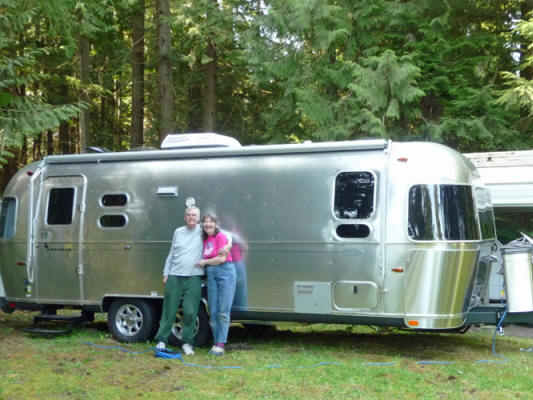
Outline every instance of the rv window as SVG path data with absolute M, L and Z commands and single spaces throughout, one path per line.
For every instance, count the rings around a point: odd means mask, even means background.
M 365 238 L 369 236 L 370 230 L 368 226 L 361 224 L 342 224 L 337 227 L 336 232 L 339 237 L 346 238 Z
M 126 205 L 127 201 L 127 196 L 124 194 L 107 194 L 102 197 L 101 201 L 103 206 L 122 206 Z
M 498 239 L 504 244 L 521 237 L 521 232 L 533 238 L 533 210 L 529 207 L 505 208 L 498 207 L 494 209 L 497 234 Z
M 14 236 L 15 230 L 16 204 L 15 198 L 4 198 L 1 205 L 0 220 L 0 238 L 10 238 Z
M 483 188 L 476 188 L 475 192 L 476 202 L 480 224 L 481 234 L 482 239 L 492 239 L 496 238 L 496 229 L 494 220 L 494 216 L 491 199 L 490 193 L 487 189 Z
M 496 238 L 494 218 L 493 212 L 491 208 L 483 210 L 479 210 L 478 215 L 479 215 L 481 231 L 481 237 L 484 239 L 492 239 Z
M 450 185 L 416 185 L 410 189 L 409 196 L 408 225 L 408 232 L 410 237 L 415 240 L 479 240 L 479 231 L 477 224 L 472 190 L 470 186 Z
M 75 188 L 54 188 L 50 190 L 48 203 L 47 224 L 50 225 L 68 225 L 72 223 L 74 206 L 74 202 Z
M 366 219 L 370 217 L 374 210 L 374 199 L 375 179 L 373 174 L 369 172 L 345 172 L 338 175 L 336 179 L 334 211 L 336 217 L 346 219 Z
M 112 214 L 109 214 L 101 216 L 99 221 L 102 228 L 119 228 L 125 226 L 127 221 L 125 216 L 123 215 Z

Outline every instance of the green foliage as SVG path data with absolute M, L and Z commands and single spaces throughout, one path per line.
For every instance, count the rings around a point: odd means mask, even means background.
M 6 162 L 5 157 L 12 155 L 8 149 L 22 147 L 22 142 L 26 136 L 35 137 L 42 132 L 56 128 L 62 121 L 66 121 L 77 115 L 82 106 L 80 103 L 74 104 L 51 105 L 43 95 L 40 85 L 50 79 L 50 75 L 39 68 L 39 59 L 46 57 L 53 53 L 54 49 L 46 46 L 41 43 L 37 46 L 27 42 L 21 42 L 20 38 L 24 35 L 28 37 L 28 31 L 32 32 L 32 28 L 43 19 L 53 21 L 58 17 L 56 9 L 53 14 L 45 14 L 52 10 L 46 4 L 35 1 L 22 3 L 6 0 L 0 0 L 0 71 L 0 162 Z
M 378 0 L 198 0 L 171 1 L 172 58 L 177 132 L 203 130 L 203 106 L 206 96 L 206 66 L 216 62 L 216 130 L 248 143 L 352 139 L 371 136 L 407 140 L 434 140 L 464 151 L 497 150 L 532 147 L 533 91 L 531 82 L 533 25 L 523 13 L 528 11 L 528 3 L 505 0 L 488 1 Z M 49 129 L 54 130 L 59 122 L 75 125 L 82 95 L 89 96 L 91 143 L 117 150 L 128 149 L 131 112 L 131 16 L 136 0 L 105 0 L 97 2 L 84 0 L 28 1 L 0 0 L 0 97 L 2 149 L 13 148 Z M 156 28 L 154 22 L 155 3 L 146 2 L 145 27 L 145 145 L 157 144 Z M 80 35 L 89 38 L 91 71 L 87 82 L 79 78 L 77 48 Z

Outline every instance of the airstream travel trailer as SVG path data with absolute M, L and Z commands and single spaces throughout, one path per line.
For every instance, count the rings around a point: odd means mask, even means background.
M 173 136 L 165 143 L 183 148 L 151 151 L 52 156 L 22 169 L 12 180 L 4 192 L 0 224 L 0 271 L 4 282 L 6 308 L 51 311 L 63 307 L 80 308 L 84 313 L 107 312 L 110 332 L 121 341 L 149 340 L 157 323 L 163 292 L 161 273 L 174 227 L 183 224 L 184 203 L 193 199 L 202 210 L 215 209 L 221 219 L 223 228 L 235 234 L 235 244 L 247 250 L 242 259 L 246 292 L 232 310 L 233 321 L 288 321 L 383 325 L 426 330 L 458 330 L 467 323 L 469 309 L 482 304 L 485 274 L 479 274 L 478 264 L 489 257 L 495 232 L 488 196 L 471 161 L 446 146 L 428 143 L 395 143 L 377 140 L 240 147 L 237 143 L 189 146 L 183 136 Z M 207 330 L 204 309 L 200 316 L 199 331 Z

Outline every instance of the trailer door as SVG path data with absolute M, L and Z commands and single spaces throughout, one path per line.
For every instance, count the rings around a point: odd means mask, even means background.
M 81 176 L 62 176 L 60 177 L 49 177 L 44 180 L 39 204 L 37 228 L 35 240 L 37 297 L 42 302 L 52 301 L 67 304 L 76 304 L 83 300 L 83 286 L 82 239 L 85 196 L 85 178 Z

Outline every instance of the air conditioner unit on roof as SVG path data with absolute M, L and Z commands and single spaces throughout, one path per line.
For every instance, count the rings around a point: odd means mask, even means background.
M 235 139 L 231 137 L 214 133 L 184 133 L 182 134 L 170 134 L 166 136 L 161 145 L 161 149 L 185 149 L 202 148 L 225 147 L 241 147 L 241 144 Z

